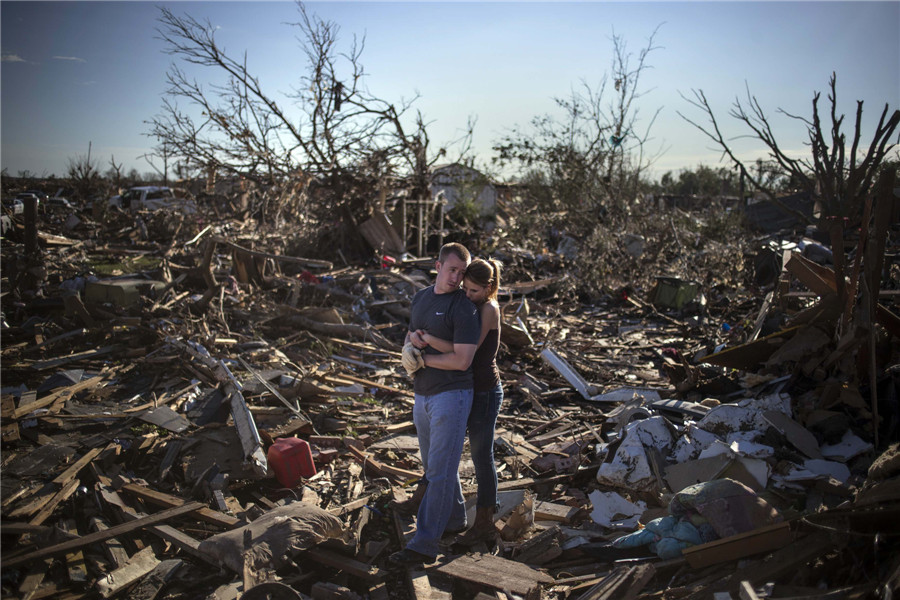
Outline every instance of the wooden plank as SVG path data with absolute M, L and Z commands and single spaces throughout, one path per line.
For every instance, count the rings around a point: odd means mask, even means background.
M 64 485 L 70 481 L 89 463 L 103 450 L 100 448 L 94 448 L 89 451 L 53 480 L 53 483 Z
M 305 551 L 305 555 L 319 563 L 339 570 L 369 582 L 380 582 L 385 580 L 388 574 L 387 571 L 376 566 L 361 562 L 341 554 L 324 549 L 320 547 L 315 547 Z
M 530 598 L 540 595 L 540 584 L 553 583 L 553 578 L 547 574 L 521 563 L 486 554 L 469 554 L 454 558 L 436 568 L 439 573 L 481 585 L 496 590 L 507 591 Z
M 131 557 L 127 563 L 98 580 L 95 586 L 102 597 L 108 598 L 153 571 L 161 563 L 156 557 L 152 546 L 148 546 Z
M 423 473 L 418 471 L 412 471 L 381 463 L 371 455 L 348 443 L 347 447 L 357 460 L 366 467 L 376 471 L 380 475 L 384 475 L 402 481 L 414 479 L 419 479 L 423 477 Z
M 71 398 L 75 393 L 97 386 L 107 375 L 99 375 L 66 387 L 51 393 L 35 401 L 20 406 L 16 410 L 14 415 L 17 420 L 40 408 L 42 408 L 61 400 Z
M 51 515 L 58 505 L 67 499 L 73 494 L 80 484 L 80 480 L 74 479 L 65 484 L 52 498 L 51 497 L 30 521 L 28 522 L 33 525 L 40 525 Z
M 537 501 L 534 506 L 535 514 L 535 520 L 556 521 L 566 523 L 571 523 L 573 518 L 582 510 L 580 508 L 543 501 Z
M 157 491 L 145 486 L 129 483 L 122 486 L 121 490 L 149 503 L 168 508 L 182 506 L 188 502 L 184 499 Z M 192 513 L 192 515 L 205 522 L 228 529 L 236 527 L 240 521 L 236 517 L 208 508 L 204 507 Z
M 35 362 L 30 365 L 34 370 L 45 370 L 62 366 L 69 363 L 87 359 L 94 358 L 112 353 L 121 349 L 121 347 L 115 345 L 111 345 L 62 357 Z
M 19 594 L 22 600 L 29 600 L 34 597 L 39 587 L 46 575 L 53 561 L 48 559 L 31 567 L 20 585 L 18 589 Z
M 124 565 L 128 558 L 128 554 L 122 544 L 117 538 L 113 537 L 99 542 L 112 565 L 117 568 Z M 104 531 L 110 528 L 104 517 L 98 516 L 90 518 L 90 525 L 93 531 Z
M 81 584 L 87 582 L 87 571 L 84 556 L 81 549 L 78 549 L 65 555 L 65 560 L 70 582 Z M 65 519 L 61 525 L 61 529 L 67 533 L 71 534 L 78 535 L 77 527 L 74 519 Z
M 755 554 L 781 548 L 791 543 L 794 539 L 788 521 L 759 528 L 754 530 L 685 549 L 682 553 L 688 563 L 694 568 L 702 568 L 713 564 L 734 560 Z
M 12 394 L 7 394 L 0 398 L 0 418 L 2 418 L 2 427 L 0 427 L 0 439 L 5 444 L 11 443 L 19 440 L 20 436 L 18 423 L 15 419 L 15 402 Z
M 739 596 L 741 600 L 760 600 L 759 596 L 756 593 L 749 581 L 741 581 L 739 588 Z
M 79 548 L 143 528 L 162 523 L 168 520 L 197 510 L 203 506 L 200 502 L 192 502 L 181 506 L 162 511 L 158 513 L 110 528 L 106 530 L 92 533 L 75 540 L 71 540 L 47 547 L 39 549 L 25 555 L 8 560 L 4 566 L 10 568 L 36 560 L 65 553 Z
M 172 579 L 178 570 L 183 564 L 182 559 L 169 559 L 159 563 L 129 594 L 129 600 L 155 600 L 166 583 Z
M 451 600 L 451 594 L 444 592 L 433 587 L 426 571 L 418 568 L 408 570 L 407 575 L 410 595 L 412 596 L 412 600 Z

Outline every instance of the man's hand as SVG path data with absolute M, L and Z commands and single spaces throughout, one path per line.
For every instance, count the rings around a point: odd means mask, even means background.
M 426 348 L 429 344 L 424 338 L 425 331 L 421 329 L 410 333 L 408 338 L 410 343 L 420 350 Z
M 402 350 L 401 362 L 408 375 L 412 376 L 417 371 L 425 366 L 423 358 L 419 349 L 415 347 L 412 343 L 408 342 L 404 346 Z

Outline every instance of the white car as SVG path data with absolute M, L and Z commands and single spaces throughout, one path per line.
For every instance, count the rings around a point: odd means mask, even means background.
M 108 202 L 110 207 L 114 206 L 128 211 L 147 210 L 158 210 L 164 208 L 194 212 L 196 209 L 190 200 L 176 196 L 171 188 L 160 186 L 137 186 L 128 189 L 125 193 L 112 197 Z
M 7 209 L 14 215 L 23 214 L 24 212 L 24 202 L 18 198 L 12 199 L 5 199 L 2 201 L 3 207 Z

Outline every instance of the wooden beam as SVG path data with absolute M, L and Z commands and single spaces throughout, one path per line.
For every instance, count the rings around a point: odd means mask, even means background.
M 53 483 L 64 485 L 70 481 L 89 463 L 104 449 L 97 447 L 99 448 L 94 448 L 89 451 L 53 480 Z
M 121 490 L 149 503 L 168 508 L 182 506 L 188 502 L 184 499 L 157 491 L 145 486 L 129 483 L 122 486 Z M 240 521 L 235 517 L 209 508 L 204 506 L 191 514 L 205 522 L 228 529 L 236 527 Z
M 173 508 L 104 530 L 92 533 L 75 540 L 71 540 L 36 550 L 28 554 L 5 561 L 4 567 L 10 568 L 36 560 L 65 553 L 98 542 L 143 528 L 162 523 L 170 519 L 193 512 L 204 506 L 198 502 L 193 502 Z
M 469 554 L 454 558 L 443 564 L 439 565 L 436 569 L 439 573 L 481 585 L 493 589 L 504 591 L 509 591 L 527 598 L 536 598 L 540 596 L 540 585 L 554 582 L 553 577 L 541 571 L 532 568 L 522 563 L 487 554 Z
M 99 384 L 107 375 L 99 375 L 74 384 L 51 393 L 33 402 L 27 404 L 16 409 L 14 416 L 17 420 L 38 409 L 49 405 L 61 399 L 68 399 L 76 393 L 85 389 L 91 388 Z
M 102 597 L 108 598 L 145 576 L 154 570 L 161 563 L 156 557 L 152 546 L 148 546 L 131 557 L 127 563 L 98 580 L 95 586 Z
M 337 569 L 368 582 L 380 582 L 386 579 L 388 572 L 376 566 L 361 562 L 341 554 L 324 549 L 320 547 L 315 547 L 306 551 L 304 555 L 321 564 Z
M 80 480 L 73 479 L 66 484 L 51 498 L 44 505 L 30 521 L 28 522 L 33 525 L 39 525 L 49 518 L 58 505 L 67 499 L 73 494 L 80 484 Z

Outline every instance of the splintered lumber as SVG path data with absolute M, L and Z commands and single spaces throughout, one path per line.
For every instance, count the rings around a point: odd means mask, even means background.
M 554 579 L 549 575 L 519 562 L 505 559 L 497 556 L 482 554 L 470 554 L 458 557 L 438 566 L 436 570 L 440 573 L 494 589 L 502 591 L 508 591 L 530 599 L 540 597 L 540 585 L 552 583 Z
M 116 538 L 110 538 L 101 542 L 100 543 L 107 557 L 115 567 L 123 566 L 129 557 L 122 543 Z M 92 530 L 97 531 L 103 531 L 109 529 L 107 522 L 101 517 L 97 516 L 91 518 L 90 523 Z
M 152 546 L 148 546 L 131 557 L 126 564 L 98 580 L 95 586 L 103 598 L 108 598 L 125 587 L 130 585 L 154 570 L 161 563 L 156 557 Z
M 93 448 L 53 480 L 53 483 L 64 485 L 70 481 L 89 463 L 98 455 L 102 452 L 103 448 Z
M 79 480 L 73 479 L 66 484 L 38 511 L 36 515 L 29 520 L 29 523 L 33 525 L 40 525 L 49 518 L 58 505 L 67 499 L 73 494 L 80 484 Z
M 363 451 L 353 445 L 347 445 L 348 449 L 361 464 L 375 471 L 382 476 L 387 476 L 400 481 L 423 478 L 423 473 L 415 471 L 411 471 L 384 464 L 373 458 L 370 454 Z
M 333 269 L 333 263 L 329 261 L 282 255 L 273 254 L 251 250 L 218 236 L 213 236 L 212 241 L 217 244 L 221 244 L 255 258 L 263 258 L 285 263 L 294 263 L 313 268 L 321 268 L 327 270 Z
M 15 419 L 15 405 L 13 397 L 10 393 L 0 398 L 0 418 L 2 418 L 2 426 L 0 426 L 0 438 L 4 444 L 11 443 L 20 440 L 20 435 L 18 423 Z
M 46 575 L 53 561 L 48 559 L 38 564 L 33 565 L 23 579 L 18 589 L 20 596 L 23 600 L 30 600 L 35 594 Z
M 75 540 L 71 540 L 36 550 L 25 555 L 4 561 L 4 566 L 9 568 L 48 557 L 66 553 L 79 548 L 143 528 L 162 523 L 168 520 L 197 510 L 204 505 L 198 502 L 191 502 L 182 506 L 176 507 L 101 531 L 94 532 Z
M 129 483 L 120 488 L 125 492 L 150 503 L 168 508 L 182 506 L 188 502 L 184 499 L 157 491 L 145 486 Z M 228 529 L 236 527 L 240 521 L 236 517 L 204 507 L 191 514 L 205 522 Z
M 218 559 L 199 549 L 200 542 L 194 538 L 168 525 L 161 524 L 148 526 L 147 531 L 165 540 L 185 552 L 218 568 L 220 565 Z M 116 508 L 123 519 L 129 522 L 134 522 L 141 519 L 146 519 L 147 515 L 137 511 L 128 506 L 117 493 L 110 487 L 108 478 L 101 477 L 100 495 L 106 503 Z
M 114 345 L 107 346 L 62 357 L 35 362 L 31 364 L 31 368 L 38 370 L 44 370 L 61 366 L 69 363 L 107 355 L 116 351 L 121 350 L 121 347 Z
M 242 393 L 242 386 L 222 359 L 215 359 L 204 346 L 191 340 L 183 340 L 167 336 L 166 342 L 171 345 L 182 349 L 199 361 L 214 374 L 222 387 L 224 393 L 228 400 L 235 429 L 241 442 L 245 460 L 250 464 L 255 473 L 261 477 L 266 475 L 268 467 L 267 459 L 257 426 Z
M 18 407 L 14 414 L 15 418 L 19 419 L 40 408 L 42 408 L 61 400 L 65 401 L 76 393 L 80 391 L 94 387 L 100 383 L 107 375 L 99 375 L 74 384 L 53 392 L 33 402 Z
M 183 563 L 182 559 L 169 559 L 159 563 L 129 594 L 129 600 L 154 600 L 158 595 L 164 585 L 173 578 L 176 573 Z
M 638 596 L 643 589 L 655 574 L 655 567 L 651 564 L 641 564 L 629 568 L 619 567 L 598 583 L 589 589 L 583 594 L 577 597 L 577 600 L 610 600 L 614 598 L 625 600 L 630 600 Z
M 65 555 L 66 564 L 70 581 L 83 583 L 87 581 L 87 573 L 84 556 L 82 551 L 79 549 Z M 67 519 L 62 522 L 61 529 L 67 533 L 74 534 L 77 538 L 78 532 L 74 519 Z

